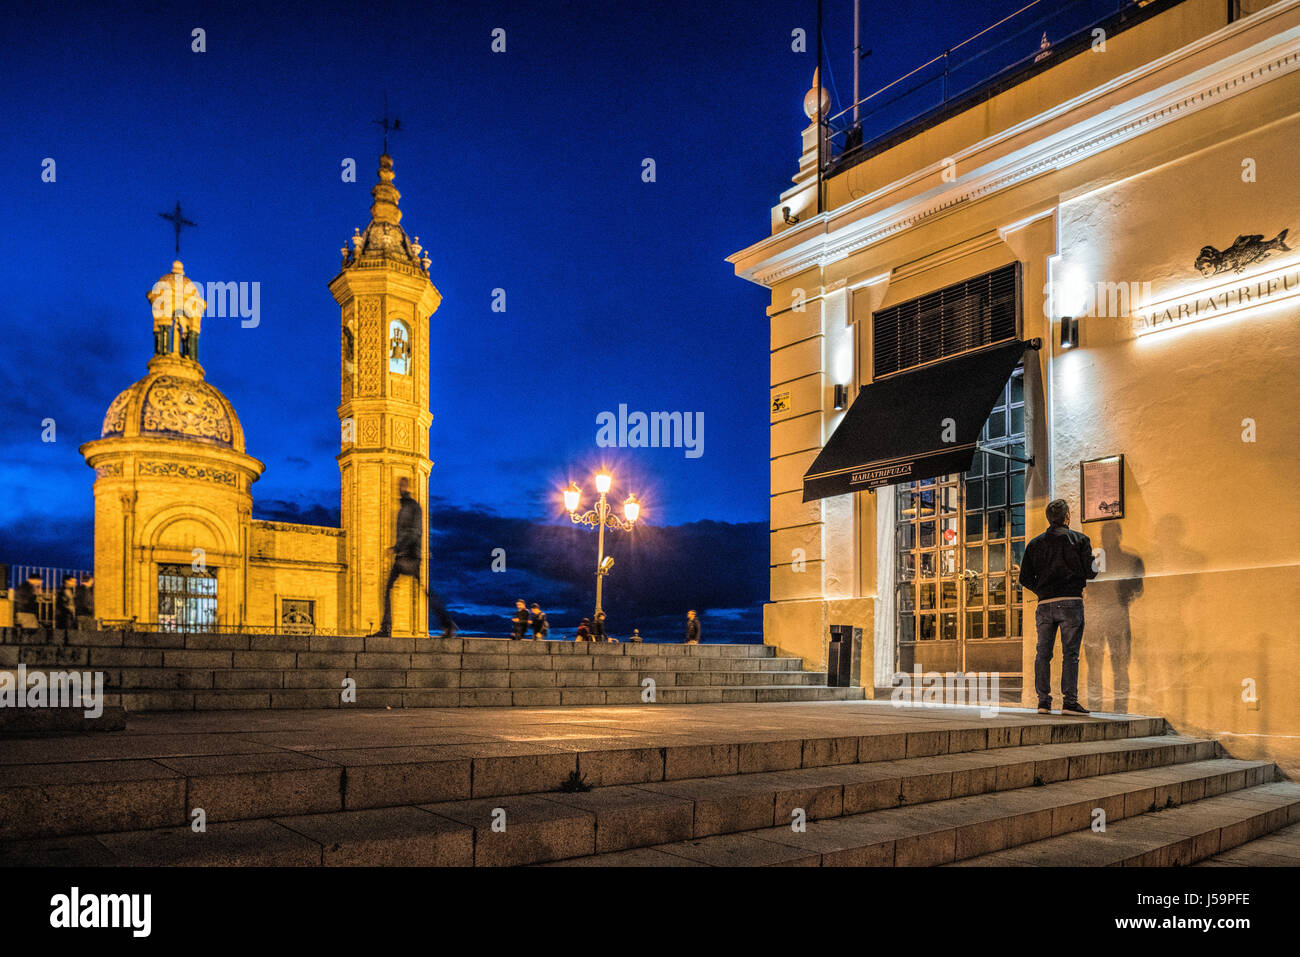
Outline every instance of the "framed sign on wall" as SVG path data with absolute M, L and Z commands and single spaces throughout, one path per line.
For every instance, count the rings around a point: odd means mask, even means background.
M 1124 518 L 1124 456 L 1119 454 L 1080 462 L 1080 493 L 1083 523 Z

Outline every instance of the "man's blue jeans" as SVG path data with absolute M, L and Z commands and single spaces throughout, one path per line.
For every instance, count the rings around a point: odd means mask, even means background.
M 1062 656 L 1061 690 L 1064 705 L 1077 704 L 1079 656 L 1085 624 L 1083 599 L 1058 600 L 1038 605 L 1035 617 L 1037 636 L 1035 664 L 1035 685 L 1039 707 L 1050 707 L 1051 695 L 1051 663 L 1058 626 L 1061 634 Z

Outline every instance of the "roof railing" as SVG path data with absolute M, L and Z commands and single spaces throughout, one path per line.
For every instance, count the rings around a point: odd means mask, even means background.
M 975 93 L 1044 61 L 1057 60 L 1080 49 L 1080 41 L 1092 41 L 1094 30 L 1109 23 L 1124 24 L 1136 8 L 1152 6 L 1162 10 L 1183 0 L 1041 0 L 1031 0 L 1020 8 L 823 120 L 822 173 L 832 173 L 854 162 L 870 148 Z M 987 41 L 962 59 L 955 55 L 983 37 Z

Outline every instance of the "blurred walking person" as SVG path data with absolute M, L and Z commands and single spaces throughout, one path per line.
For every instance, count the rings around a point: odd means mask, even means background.
M 381 624 L 374 636 L 390 636 L 392 625 L 391 592 L 399 576 L 410 576 L 418 586 L 422 541 L 422 512 L 418 503 L 410 494 L 410 481 L 404 476 L 397 481 L 400 501 L 395 527 L 394 545 L 389 548 L 394 557 L 385 587 L 384 608 Z
M 76 613 L 79 623 L 82 628 L 94 626 L 94 582 L 93 575 L 85 575 L 76 587 L 75 600 Z
M 531 625 L 534 640 L 547 640 L 549 633 L 549 623 L 546 615 L 542 610 L 538 602 L 533 602 L 530 609 L 531 613 Z
M 511 619 L 511 640 L 525 639 L 530 626 L 530 617 L 526 603 L 523 599 L 516 599 L 513 617 Z
M 696 610 L 692 609 L 687 612 L 687 619 L 685 639 L 684 644 L 698 644 L 700 639 L 701 629 L 700 622 L 697 616 Z
M 72 575 L 67 575 L 63 578 L 61 587 L 55 598 L 55 628 L 76 630 L 78 626 L 76 607 L 76 578 Z
M 42 580 L 40 574 L 32 574 L 27 577 L 15 591 L 15 624 L 20 628 L 36 629 L 40 627 L 39 614 L 40 601 L 39 596 L 42 589 Z

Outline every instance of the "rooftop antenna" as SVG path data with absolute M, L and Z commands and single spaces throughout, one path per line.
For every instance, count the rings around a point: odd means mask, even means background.
M 388 134 L 391 132 L 397 132 L 402 131 L 400 119 L 394 117 L 390 119 L 388 108 L 387 97 L 385 92 L 384 99 L 384 115 L 382 119 L 373 121 L 376 125 L 380 125 L 384 132 L 383 149 L 384 154 L 388 155 Z
M 180 202 L 178 200 L 173 211 L 166 213 L 159 213 L 158 215 L 173 224 L 175 232 L 175 254 L 177 259 L 179 259 L 179 246 L 181 230 L 187 227 L 196 227 L 197 224 L 183 217 Z
M 855 128 L 859 121 L 859 110 L 860 94 L 859 89 L 861 61 L 871 54 L 872 50 L 862 51 L 860 40 L 860 0 L 854 0 L 854 46 L 853 69 L 853 121 Z
M 853 120 L 855 127 L 859 120 L 859 105 L 860 93 L 859 89 L 860 71 L 860 0 L 854 0 L 854 23 L 853 27 L 854 35 L 853 80 Z

